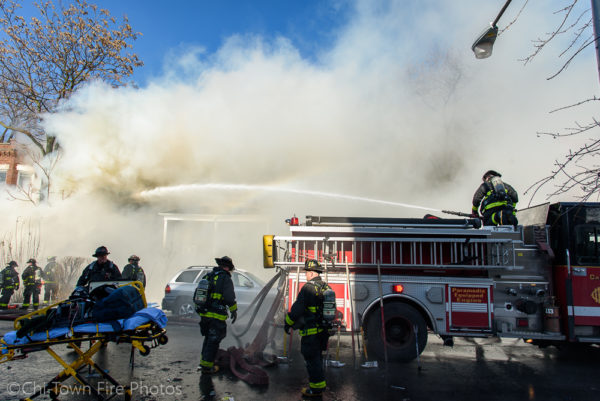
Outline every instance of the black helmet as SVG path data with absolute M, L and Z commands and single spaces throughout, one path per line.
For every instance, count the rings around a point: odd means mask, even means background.
M 236 269 L 231 258 L 227 256 L 223 256 L 222 258 L 215 258 L 215 260 L 218 266 L 224 267 L 228 267 L 232 270 Z
M 487 173 L 486 171 L 482 177 L 482 180 L 485 181 L 486 181 L 487 178 L 490 177 L 496 176 L 501 177 L 501 174 L 493 170 L 488 170 Z
M 110 254 L 105 246 L 101 246 L 97 248 L 95 252 L 92 256 L 95 257 L 103 255 L 107 255 Z
M 8 265 L 14 267 L 18 267 L 18 263 L 15 261 L 10 261 Z
M 131 255 L 128 259 L 128 261 L 140 261 L 140 257 L 136 255 Z
M 313 271 L 321 273 L 323 272 L 323 269 L 320 263 L 315 259 L 307 259 L 305 263 L 304 270 L 307 271 Z
M 27 261 L 28 265 L 30 263 L 35 264 L 37 263 L 36 259 L 32 258 L 31 258 Z

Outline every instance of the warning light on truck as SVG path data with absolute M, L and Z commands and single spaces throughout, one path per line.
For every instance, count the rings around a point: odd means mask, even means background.
M 402 293 L 404 290 L 404 286 L 401 284 L 397 284 L 392 286 L 392 291 L 395 293 Z

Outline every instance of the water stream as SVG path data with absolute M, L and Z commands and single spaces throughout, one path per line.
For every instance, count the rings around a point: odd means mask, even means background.
M 196 192 L 212 190 L 231 191 L 258 191 L 300 195 L 306 195 L 337 199 L 372 203 L 384 205 L 425 210 L 430 211 L 441 212 L 440 209 L 433 208 L 397 202 L 376 199 L 356 196 L 325 192 L 263 185 L 231 184 L 223 184 L 212 183 L 208 184 L 190 184 L 171 186 L 158 187 L 151 190 L 141 191 L 140 196 L 144 198 L 158 197 L 173 194 L 185 192 Z

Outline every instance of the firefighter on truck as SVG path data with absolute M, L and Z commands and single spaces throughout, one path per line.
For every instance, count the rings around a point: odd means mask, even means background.
M 512 225 L 516 227 L 518 223 L 517 219 L 515 206 L 518 201 L 518 195 L 514 188 L 501 180 L 501 174 L 493 170 L 488 170 L 482 177 L 482 183 L 474 194 L 472 202 L 472 217 L 478 217 L 480 210 L 483 217 L 483 221 L 484 225 L 492 226 L 497 225 Z

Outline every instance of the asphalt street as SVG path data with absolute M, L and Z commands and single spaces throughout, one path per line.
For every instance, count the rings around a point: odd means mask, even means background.
M 350 336 L 342 336 L 339 351 L 339 359 L 345 366 L 327 368 L 327 389 L 321 399 L 347 401 L 357 400 L 440 401 L 497 400 L 592 401 L 600 399 L 600 348 L 592 346 L 559 350 L 553 347 L 540 349 L 517 339 L 456 339 L 454 347 L 444 347 L 441 340 L 430 334 L 428 345 L 418 361 L 403 364 L 379 362 L 377 368 L 361 368 L 365 356 L 358 354 L 354 360 Z M 293 344 L 290 361 L 268 369 L 269 384 L 261 387 L 250 386 L 227 371 L 213 376 L 201 376 L 196 370 L 199 360 L 202 339 L 196 322 L 172 321 L 167 326 L 169 343 L 154 349 L 145 358 L 136 353 L 133 372 L 129 367 L 130 345 L 111 343 L 97 354 L 95 361 L 120 382 L 131 386 L 134 400 L 200 400 L 212 388 L 216 392 L 215 400 L 259 400 L 280 401 L 301 400 L 300 388 L 307 384 L 307 376 L 296 338 Z M 62 368 L 46 351 L 38 351 L 23 360 L 13 361 L 0 365 L 0 400 L 17 400 L 31 394 L 34 389 L 45 384 Z M 71 391 L 62 391 L 59 400 L 89 400 L 89 394 L 77 394 L 78 388 L 72 378 L 65 383 L 73 385 Z M 282 355 L 283 335 L 265 351 L 278 355 Z M 59 354 L 69 360 L 74 358 L 74 352 L 61 345 L 56 347 Z M 330 356 L 335 357 L 337 353 L 337 336 L 330 339 Z M 0 321 L 0 334 L 12 329 L 12 322 Z M 224 349 L 237 344 L 230 335 L 221 343 Z M 100 382 L 97 386 L 109 390 L 111 385 Z M 92 372 L 89 379 L 97 380 Z M 38 399 L 50 399 L 46 396 Z

